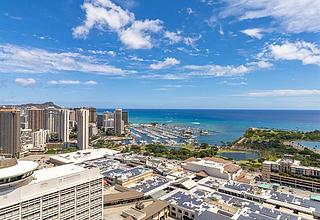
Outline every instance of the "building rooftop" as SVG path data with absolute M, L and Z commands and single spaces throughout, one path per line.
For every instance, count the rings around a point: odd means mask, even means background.
M 189 163 L 196 164 L 208 167 L 222 169 L 224 168 L 224 164 L 218 163 L 214 161 L 208 160 L 200 160 L 196 161 L 187 162 Z
M 223 159 L 224 158 L 214 157 L 204 157 L 206 158 L 202 158 L 207 161 L 211 161 L 217 163 L 224 164 L 228 164 L 232 163 L 232 161 Z
M 103 158 L 104 159 L 99 159 L 87 162 L 84 163 L 89 164 L 99 167 L 99 168 L 102 173 L 115 169 L 122 167 L 125 167 L 121 162 L 116 160 Z
M 238 172 L 241 168 L 240 166 L 233 164 L 229 164 L 225 166 L 224 169 L 226 172 L 230 173 L 234 173 Z
M 1 108 L 0 106 L 0 112 L 20 112 L 20 110 L 13 108 Z
M 124 192 L 109 194 L 105 194 L 104 197 L 104 203 L 107 204 L 115 202 L 119 202 L 128 200 L 139 199 L 143 197 L 143 193 L 138 192 L 134 191 L 124 191 Z
M 224 185 L 224 187 L 232 189 L 239 191 L 244 191 L 249 192 L 252 188 L 252 186 L 248 184 L 241 183 L 237 183 L 235 182 L 231 184 L 228 184 Z
M 37 169 L 38 168 L 38 164 L 37 163 L 32 161 L 28 161 L 18 160 L 17 163 L 11 166 L 0 168 L 0 179 L 4 179 L 17 176 L 23 175 L 27 173 L 31 172 Z
M 17 201 L 24 201 L 34 197 L 35 196 L 41 196 L 53 192 L 58 189 L 66 188 L 74 185 L 78 185 L 95 179 L 102 178 L 98 168 L 92 167 L 90 169 L 76 165 L 72 164 L 68 164 L 60 166 L 38 170 L 33 173 L 29 180 L 17 185 L 15 185 L 0 191 L 0 206 L 6 206 Z
M 204 211 L 209 208 L 209 204 L 204 201 L 206 200 L 196 197 L 198 196 L 192 195 L 189 191 L 178 189 L 177 189 L 161 198 L 161 200 L 164 200 L 170 203 L 181 207 L 192 211 L 197 211 L 195 212 L 200 213 Z
M 146 217 L 142 220 L 146 220 L 149 219 L 155 214 L 159 212 L 168 206 L 168 203 L 163 201 L 157 200 L 156 201 L 149 205 L 144 208 L 143 210 L 146 214 Z
M 132 169 L 125 170 L 118 174 L 118 178 L 122 180 L 126 180 L 142 174 L 146 172 L 152 172 L 152 170 L 147 168 L 141 167 L 143 166 L 137 166 L 139 167 L 130 168 Z
M 218 213 L 212 212 L 208 210 L 207 210 L 203 212 L 198 216 L 197 216 L 196 220 L 231 220 L 231 217 L 226 216 Z
M 145 180 L 143 180 L 135 184 L 130 185 L 129 188 L 139 192 L 145 193 L 145 194 L 153 191 L 159 189 L 159 190 L 166 186 L 170 183 L 170 180 L 164 177 L 160 176 L 153 176 Z
M 206 157 L 201 159 L 197 159 L 192 157 L 183 162 L 183 164 L 191 164 L 203 166 L 210 168 L 213 168 L 222 170 L 228 173 L 237 173 L 241 168 L 240 166 L 235 164 L 231 161 L 216 157 Z
M 285 193 L 277 192 L 273 192 L 271 195 L 271 199 L 284 203 L 289 204 L 287 205 L 292 205 L 300 207 L 305 210 L 313 210 L 319 212 L 320 212 L 320 201 L 312 200 L 309 198 L 305 198 L 299 197 L 295 195 Z
M 86 168 L 77 165 L 71 164 L 66 164 L 68 165 L 58 166 L 54 167 L 45 169 L 37 170 L 33 175 L 34 178 L 31 183 L 34 183 L 48 180 L 61 177 L 65 177 L 69 175 L 75 174 L 86 170 Z
M 54 162 L 56 162 L 61 164 L 76 163 L 80 163 L 105 157 L 107 155 L 114 155 L 120 152 L 118 151 L 108 149 L 102 148 L 104 149 L 96 149 L 80 150 L 75 152 L 62 154 L 51 156 L 50 159 L 51 160 Z

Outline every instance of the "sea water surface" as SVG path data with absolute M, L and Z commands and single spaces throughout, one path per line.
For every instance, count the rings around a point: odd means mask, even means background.
M 130 123 L 147 123 L 154 122 L 179 125 L 189 127 L 199 128 L 209 130 L 211 135 L 207 136 L 200 136 L 198 139 L 199 143 L 205 142 L 211 144 L 220 144 L 223 142 L 233 141 L 242 136 L 246 129 L 251 127 L 268 128 L 272 128 L 307 131 L 320 129 L 320 111 L 316 110 L 219 110 L 175 109 L 128 109 Z M 98 114 L 101 114 L 106 111 L 113 111 L 109 109 L 97 109 Z

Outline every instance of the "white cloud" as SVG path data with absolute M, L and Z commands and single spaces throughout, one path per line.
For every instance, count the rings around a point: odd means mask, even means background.
M 194 13 L 193 9 L 191 8 L 186 8 L 186 11 L 188 15 L 190 15 Z
M 88 50 L 88 52 L 96 55 L 109 55 L 113 57 L 115 57 L 117 53 L 115 51 L 111 51 L 97 50 Z
M 15 81 L 16 84 L 22 86 L 26 87 L 31 86 L 36 84 L 36 80 L 32 78 L 16 78 Z
M 202 35 L 200 34 L 196 36 L 191 37 L 189 36 L 187 37 L 182 35 L 180 31 L 176 32 L 165 31 L 164 33 L 164 37 L 169 40 L 170 43 L 173 44 L 182 42 L 183 43 L 188 46 L 194 47 L 196 46 L 196 42 L 202 38 Z M 221 27 L 220 33 L 223 34 L 223 31 Z
M 189 78 L 189 76 L 184 74 L 145 74 L 147 75 L 143 75 L 139 78 L 144 79 L 151 79 L 168 80 L 183 80 Z
M 264 69 L 269 68 L 273 66 L 273 64 L 267 61 L 259 60 L 260 61 L 250 62 L 240 65 L 218 65 L 214 64 L 202 65 L 186 65 L 182 67 L 179 74 L 147 74 L 140 76 L 140 78 L 147 79 L 154 79 L 175 80 L 181 80 L 188 79 L 194 77 L 235 77 L 242 76 L 248 73 L 253 72 L 259 69 Z M 156 63 L 150 65 L 150 69 L 162 69 L 171 65 L 176 65 L 181 63 L 174 58 L 167 57 L 164 61 L 160 61 Z M 234 82 L 225 81 L 221 83 L 232 85 L 244 85 L 247 83 L 243 81 L 239 82 Z
M 182 88 L 182 85 L 163 85 L 163 86 L 156 88 L 154 88 L 154 90 L 161 91 L 166 91 L 173 90 L 178 88 Z
M 223 84 L 233 86 L 243 85 L 247 85 L 247 82 L 243 81 L 238 82 L 230 81 L 222 81 L 224 82 L 220 82 Z
M 240 31 L 243 33 L 253 38 L 262 39 L 263 35 L 262 32 L 263 30 L 259 28 L 255 28 L 251 29 L 247 29 Z
M 263 69 L 265 68 L 269 68 L 273 66 L 273 64 L 267 61 L 263 60 L 261 60 L 254 62 L 250 62 L 245 65 L 249 66 Z
M 101 30 L 106 27 L 112 30 L 118 30 L 131 22 L 135 19 L 133 14 L 126 10 L 124 10 L 109 0 L 94 0 L 90 1 L 85 1 L 81 7 L 86 13 L 86 19 L 83 24 L 73 29 L 73 36 L 77 38 L 85 38 L 89 33 L 91 29 L 95 27 Z
M 13 16 L 8 13 L 4 13 L 5 16 L 11 19 L 18 20 L 22 20 L 22 18 L 17 16 Z
M 170 43 L 177 43 L 182 41 L 183 39 L 183 37 L 178 33 L 166 31 L 164 34 L 164 37 L 168 39 L 169 39 Z
M 185 88 L 196 87 L 192 85 L 173 84 L 169 84 L 167 85 L 163 85 L 159 87 L 154 89 L 154 90 L 161 91 L 167 91 L 181 88 Z
M 92 73 L 104 75 L 125 75 L 130 73 L 129 71 L 125 71 L 119 68 L 109 65 L 101 64 L 97 62 L 95 58 L 88 56 L 83 55 L 79 53 L 65 52 L 52 52 L 45 50 L 36 48 L 28 47 L 22 47 L 14 45 L 8 44 L 0 44 L 0 72 L 7 73 L 51 73 L 66 72 L 70 71 L 77 72 Z
M 82 84 L 89 85 L 95 85 L 98 83 L 96 81 L 90 80 L 85 82 Z
M 121 42 L 129 48 L 132 49 L 149 49 L 153 47 L 152 33 L 158 33 L 162 28 L 162 21 L 158 20 L 136 20 L 134 14 L 128 11 L 123 9 L 119 6 L 115 4 L 110 0 L 91 0 L 83 3 L 82 8 L 86 13 L 86 18 L 82 25 L 78 26 L 73 29 L 73 36 L 76 38 L 86 38 L 92 28 L 96 28 L 100 30 L 108 29 L 117 33 Z
M 264 61 L 260 61 L 256 62 L 252 62 L 236 66 L 232 65 L 224 65 L 226 66 L 212 64 L 206 65 L 188 65 L 184 66 L 184 68 L 191 71 L 190 75 L 197 76 L 211 76 L 215 77 L 230 76 L 241 76 L 250 72 L 252 72 L 258 69 L 262 69 L 271 67 L 272 65 L 271 63 Z
M 219 31 L 218 31 L 220 35 L 224 35 L 224 31 L 221 25 L 219 27 Z
M 294 97 L 305 96 L 309 96 L 320 95 L 320 90 L 315 90 L 317 89 L 311 90 L 304 90 L 288 89 L 284 89 L 282 90 L 273 90 L 254 92 L 250 92 L 244 95 L 244 96 L 255 97 Z
M 293 43 L 291 42 L 283 42 L 283 43 L 279 45 L 275 44 L 268 45 L 264 52 L 259 56 L 264 56 L 278 60 L 296 60 L 300 61 L 304 64 L 311 64 L 320 65 L 320 50 L 318 46 L 316 44 L 303 41 L 298 41 Z
M 81 7 L 86 12 L 86 17 L 82 24 L 72 29 L 73 33 L 73 37 L 85 39 L 91 30 L 95 28 L 101 31 L 109 30 L 117 34 L 121 43 L 130 49 L 152 49 L 157 43 L 155 36 L 159 39 L 163 37 L 169 39 L 170 43 L 177 43 L 182 42 L 189 46 L 195 47 L 196 42 L 202 37 L 201 35 L 190 37 L 184 37 L 178 32 L 163 31 L 164 27 L 162 21 L 158 19 L 152 20 L 148 19 L 142 20 L 137 20 L 132 12 L 123 9 L 110 0 L 86 0 Z M 189 14 L 194 13 L 190 7 L 185 10 Z
M 88 85 L 95 85 L 98 83 L 95 81 L 91 81 L 93 80 L 87 81 L 82 82 L 78 80 L 51 80 L 47 82 L 48 84 L 55 85 L 77 85 L 81 84 Z
M 135 56 L 129 55 L 129 59 L 133 61 L 137 61 L 141 62 L 145 61 L 143 58 Z
M 278 23 L 280 27 L 283 31 L 295 33 L 308 32 L 320 32 L 320 21 L 319 17 L 320 5 L 320 1 L 316 0 L 288 0 L 290 1 L 281 0 L 227 0 L 224 1 L 228 4 L 224 11 L 220 13 L 220 17 L 236 16 L 240 18 L 240 20 L 253 19 L 257 19 L 261 18 L 270 17 L 274 19 Z
M 47 84 L 56 85 L 76 85 L 80 84 L 80 81 L 78 80 L 52 80 L 47 82 L 49 83 Z
M 151 37 L 151 33 L 155 33 L 159 32 L 162 28 L 162 21 L 158 20 L 145 20 L 143 21 L 134 21 L 132 25 L 128 28 L 123 30 L 120 30 L 118 34 L 122 43 L 126 45 L 128 48 L 133 49 L 149 49 L 153 47 L 152 39 Z
M 202 38 L 202 36 L 200 33 L 198 36 L 194 37 L 184 37 L 183 40 L 186 45 L 193 47 L 195 47 L 196 42 Z
M 244 65 L 235 66 L 231 65 L 224 66 L 216 65 L 205 65 L 201 66 L 193 65 L 187 65 L 189 66 L 185 66 L 185 68 L 193 71 L 192 74 L 192 75 L 199 76 L 213 76 L 217 77 L 224 76 L 233 76 L 242 75 L 251 71 L 251 68 Z
M 268 68 L 273 66 L 273 64 L 269 62 L 261 60 L 262 61 L 258 61 L 257 64 L 257 66 L 260 68 Z
M 171 57 L 166 57 L 164 61 L 160 61 L 156 63 L 150 65 L 150 68 L 156 70 L 157 70 L 169 67 L 170 66 L 176 65 L 180 64 L 180 61 L 176 59 Z

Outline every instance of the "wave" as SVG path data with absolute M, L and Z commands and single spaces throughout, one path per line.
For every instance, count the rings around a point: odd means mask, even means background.
M 199 122 L 191 122 L 191 124 L 198 125 L 202 124 Z

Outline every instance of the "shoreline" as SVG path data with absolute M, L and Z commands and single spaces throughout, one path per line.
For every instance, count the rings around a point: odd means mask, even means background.
M 320 149 L 315 149 L 312 147 L 311 147 L 300 145 L 294 142 L 303 141 L 308 141 L 306 140 L 296 140 L 294 141 L 287 141 L 283 142 L 284 144 L 295 148 L 296 149 L 300 150 L 304 150 L 304 148 L 306 148 L 318 154 L 320 154 Z M 320 144 L 320 141 L 316 141 L 314 142 L 319 142 Z

